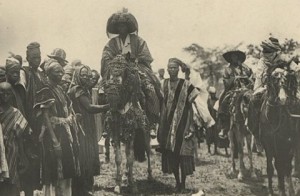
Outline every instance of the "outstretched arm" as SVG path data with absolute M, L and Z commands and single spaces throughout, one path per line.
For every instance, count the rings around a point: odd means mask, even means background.
M 81 97 L 78 97 L 80 103 L 88 113 L 92 113 L 93 114 L 102 112 L 106 112 L 109 108 L 109 104 L 101 105 L 95 105 L 91 104 L 87 96 L 83 95 L 79 96 Z

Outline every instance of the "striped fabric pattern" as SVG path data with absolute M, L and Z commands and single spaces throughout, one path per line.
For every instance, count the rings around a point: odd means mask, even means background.
M 17 171 L 18 155 L 19 157 L 17 138 L 21 136 L 25 130 L 28 124 L 27 121 L 18 109 L 11 107 L 9 109 L 2 113 L 0 113 L 0 121 L 2 126 L 4 142 L 5 147 L 6 151 L 6 157 L 8 165 L 9 171 L 10 179 L 13 183 L 17 183 L 18 177 Z

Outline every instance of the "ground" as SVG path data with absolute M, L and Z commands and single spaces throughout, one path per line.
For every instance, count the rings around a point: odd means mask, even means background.
M 230 174 L 230 158 L 224 155 L 225 154 L 223 149 L 219 149 L 220 155 L 212 155 L 208 154 L 206 145 L 202 143 L 198 153 L 201 161 L 193 175 L 188 177 L 186 182 L 188 190 L 184 193 L 180 194 L 176 194 L 174 191 L 175 180 L 173 175 L 165 175 L 160 171 L 161 165 L 160 161 L 161 155 L 153 149 L 152 160 L 152 165 L 154 181 L 147 181 L 147 162 L 139 163 L 135 162 L 134 173 L 139 193 L 138 195 L 191 195 L 200 190 L 204 191 L 206 195 L 234 196 L 241 195 L 246 196 L 251 195 L 262 196 L 267 195 L 267 181 L 265 156 L 258 156 L 254 153 L 254 165 L 256 172 L 256 178 L 246 178 L 243 182 L 239 182 L 235 176 Z M 111 163 L 104 163 L 104 154 L 100 154 L 100 159 L 102 163 L 100 176 L 95 177 L 95 195 L 108 195 L 106 196 L 114 195 L 115 175 L 114 155 L 111 152 Z M 294 178 L 293 179 L 296 191 L 300 188 L 300 181 Z M 273 185 L 275 193 L 278 193 L 276 176 L 274 176 Z M 122 195 L 129 195 L 125 180 L 124 183 Z M 126 161 L 124 153 L 123 154 L 123 168 Z M 248 169 L 248 160 L 245 156 L 245 164 Z M 300 191 L 296 194 L 300 196 Z

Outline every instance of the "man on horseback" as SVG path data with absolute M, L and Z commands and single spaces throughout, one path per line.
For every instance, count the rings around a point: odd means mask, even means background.
M 148 119 L 154 128 L 156 123 L 158 123 L 159 119 L 160 106 L 162 98 L 160 82 L 152 70 L 151 65 L 153 59 L 149 50 L 147 44 L 141 37 L 137 35 L 138 31 L 138 24 L 136 18 L 124 8 L 121 12 L 114 13 L 107 21 L 107 33 L 109 37 L 113 34 L 118 35 L 118 36 L 111 38 L 105 47 L 104 46 L 101 62 L 101 76 L 103 77 L 107 71 L 108 65 L 111 60 L 118 55 L 127 55 L 131 61 L 137 64 L 137 69 L 141 73 L 142 86 L 142 90 L 145 102 L 142 106 L 146 113 Z
M 276 68 L 283 68 L 288 66 L 292 59 L 288 58 L 281 53 L 281 47 L 279 43 L 278 39 L 274 38 L 275 37 L 271 37 L 267 40 L 263 41 L 261 45 L 262 49 L 262 58 L 258 61 L 257 70 L 255 74 L 254 92 L 252 96 L 249 108 L 249 116 L 247 125 L 258 141 L 259 137 L 259 129 L 257 121 L 256 122 L 257 118 L 260 114 L 260 109 L 261 107 L 263 94 L 266 92 L 267 85 L 270 80 L 271 75 Z
M 223 54 L 224 59 L 230 64 L 225 68 L 225 69 L 223 77 L 224 89 L 224 90 L 220 97 L 220 106 L 218 112 L 219 117 L 220 121 L 221 129 L 219 136 L 224 139 L 227 135 L 228 130 L 228 126 L 226 126 L 226 120 L 228 123 L 228 113 L 230 101 L 231 93 L 233 89 L 238 88 L 244 87 L 251 88 L 252 82 L 251 84 L 252 70 L 244 64 L 242 63 L 245 61 L 246 57 L 245 53 L 242 52 L 238 50 L 236 51 L 231 51 Z

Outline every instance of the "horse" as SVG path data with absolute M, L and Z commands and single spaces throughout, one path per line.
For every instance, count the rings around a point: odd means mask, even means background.
M 269 194 L 273 196 L 272 179 L 274 173 L 273 162 L 273 158 L 275 161 L 275 167 L 277 172 L 278 180 L 279 195 L 284 196 L 285 195 L 285 176 L 288 184 L 289 195 L 295 195 L 294 189 L 291 176 L 293 154 L 293 150 L 295 143 L 295 139 L 297 128 L 297 119 L 292 118 L 291 112 L 297 112 L 293 109 L 298 107 L 298 101 L 296 97 L 297 83 L 295 76 L 291 70 L 285 71 L 283 69 L 277 68 L 267 77 L 267 90 L 263 100 L 259 122 L 259 131 L 261 142 L 266 153 L 267 165 L 268 187 Z
M 236 173 L 236 169 L 235 160 L 236 154 L 238 155 L 239 163 L 239 167 L 238 180 L 241 181 L 245 178 L 245 173 L 246 169 L 244 163 L 244 154 L 243 150 L 244 146 L 244 141 L 246 138 L 246 143 L 248 155 L 250 166 L 249 171 L 250 169 L 250 176 L 255 178 L 255 174 L 253 168 L 252 152 L 251 147 L 252 139 L 252 135 L 250 131 L 247 127 L 245 123 L 247 118 L 248 113 L 249 99 L 249 94 L 251 94 L 252 90 L 247 88 L 242 87 L 235 90 L 232 90 L 231 95 L 231 99 L 229 109 L 230 107 L 230 126 L 228 134 L 230 142 L 231 156 L 231 161 L 232 165 L 231 167 L 231 171 L 234 175 Z
M 152 173 L 150 155 L 151 150 L 150 143 L 150 135 L 149 124 L 145 112 L 142 108 L 141 99 L 143 98 L 141 88 L 141 82 L 137 65 L 133 62 L 121 55 L 118 55 L 109 63 L 107 71 L 104 78 L 104 89 L 105 95 L 110 106 L 110 110 L 106 115 L 105 123 L 112 141 L 113 148 L 114 146 L 116 169 L 116 185 L 113 192 L 121 193 L 121 183 L 122 179 L 121 170 L 122 157 L 121 152 L 121 142 L 125 144 L 125 150 L 127 161 L 126 166 L 129 190 L 133 194 L 137 192 L 137 188 L 133 176 L 133 166 L 134 160 L 141 162 L 145 161 L 145 151 L 148 159 L 148 179 L 153 180 Z

